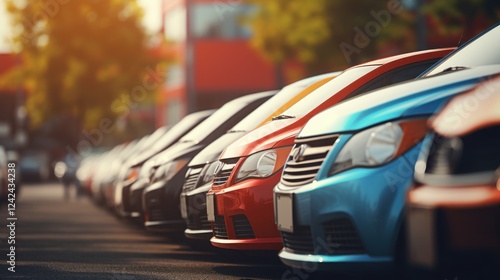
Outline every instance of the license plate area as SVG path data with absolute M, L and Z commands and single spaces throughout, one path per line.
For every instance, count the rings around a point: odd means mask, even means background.
M 180 203 L 181 215 L 183 219 L 187 219 L 188 218 L 187 207 L 187 198 L 185 194 L 181 194 L 180 199 Z
M 276 193 L 276 199 L 275 197 L 276 205 L 276 219 L 278 230 L 293 233 L 294 229 L 293 216 L 293 194 L 284 194 Z
M 436 212 L 434 208 L 418 207 L 408 207 L 407 222 L 408 252 L 409 256 L 408 257 L 411 264 L 418 266 L 425 267 L 429 269 L 435 268 L 437 264 L 437 249 L 436 216 Z
M 214 194 L 208 193 L 207 192 L 206 200 L 207 218 L 208 221 L 211 222 L 215 222 L 215 207 L 214 198 Z

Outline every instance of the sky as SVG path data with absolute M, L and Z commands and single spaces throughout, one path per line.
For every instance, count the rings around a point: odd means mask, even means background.
M 161 25 L 161 0 L 137 0 L 138 2 L 143 8 L 145 12 L 145 15 L 143 19 L 143 24 L 148 31 L 152 33 L 158 31 Z M 9 45 L 7 41 L 11 34 L 10 29 L 10 24 L 9 20 L 8 15 L 5 10 L 5 0 L 0 0 L 0 53 L 3 53 L 11 51 Z

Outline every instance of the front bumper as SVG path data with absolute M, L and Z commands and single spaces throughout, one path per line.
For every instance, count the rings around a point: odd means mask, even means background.
M 432 270 L 445 269 L 448 265 L 475 262 L 480 262 L 500 257 L 500 197 L 500 191 L 494 186 L 445 187 L 423 186 L 409 192 L 407 217 L 408 223 L 408 240 L 409 260 L 412 265 Z
M 211 187 L 211 183 L 202 186 L 191 191 L 181 193 L 181 200 L 185 201 L 185 211 L 187 215 L 185 219 L 188 228 L 184 231 L 186 237 L 193 239 L 198 239 L 209 240 L 213 236 L 210 222 L 207 220 L 206 201 L 206 195 Z M 182 202 L 181 205 L 182 208 Z
M 117 184 L 115 188 L 115 203 L 114 201 L 116 211 L 119 216 L 123 217 L 130 217 L 131 213 L 130 204 L 130 189 L 132 185 L 136 182 L 135 180 L 132 180 L 123 182 Z
M 149 184 L 150 183 L 149 179 L 143 179 L 139 178 L 138 181 L 133 184 L 130 188 L 128 198 L 129 196 L 129 212 L 130 212 L 129 216 L 132 218 L 143 218 L 143 214 L 142 197 L 144 191 Z
M 181 168 L 169 181 L 158 181 L 147 187 L 144 191 L 142 199 L 144 208 L 145 227 L 149 230 L 166 232 L 173 231 L 180 231 L 185 229 L 186 227 L 185 221 L 182 219 L 180 211 L 180 202 L 179 198 L 182 190 L 186 168 Z
M 214 191 L 215 196 L 216 220 L 214 224 L 214 236 L 211 240 L 212 245 L 219 248 L 243 250 L 280 250 L 282 247 L 282 239 L 274 221 L 273 212 L 273 206 L 272 189 L 279 181 L 281 177 L 281 172 L 278 172 L 268 178 L 258 179 L 248 179 L 226 188 Z
M 421 147 L 420 143 L 402 156 L 382 166 L 371 168 L 356 168 L 295 188 L 291 188 L 278 184 L 275 189 L 276 194 L 293 195 L 293 232 L 282 231 L 284 247 L 279 256 L 282 262 L 292 267 L 301 268 L 305 266 L 316 265 L 318 269 L 345 272 L 353 270 L 387 270 L 394 267 L 395 254 L 400 239 L 406 193 L 413 180 L 413 168 Z

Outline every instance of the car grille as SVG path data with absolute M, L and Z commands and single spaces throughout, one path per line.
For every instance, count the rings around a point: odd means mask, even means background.
M 185 182 L 183 186 L 183 190 L 184 192 L 188 192 L 195 189 L 196 188 L 200 173 L 201 173 L 202 168 L 192 168 L 188 170 L 188 174 L 189 174 L 185 180 Z
M 207 219 L 207 215 L 200 215 L 194 216 L 196 215 L 189 215 L 188 218 L 187 227 L 192 230 L 209 230 L 211 229 L 211 225 L 209 221 Z
M 283 172 L 281 180 L 283 185 L 292 187 L 305 184 L 313 181 L 322 164 L 324 159 L 338 138 L 338 135 L 326 135 L 328 136 L 323 136 L 308 138 L 296 139 L 294 148 L 290 154 Z
M 366 252 L 361 240 L 353 224 L 350 220 L 346 218 L 342 218 L 324 224 L 323 227 L 325 235 L 325 244 L 326 248 L 323 248 L 331 255 L 358 254 Z
M 237 215 L 232 217 L 235 234 L 236 238 L 244 239 L 249 238 L 255 238 L 255 236 L 250 224 L 248 220 L 245 215 Z
M 220 171 L 214 176 L 214 180 L 213 184 L 216 186 L 224 185 L 228 180 L 235 166 L 235 164 L 224 164 L 224 165 Z
M 481 129 L 460 137 L 447 138 L 437 135 L 434 137 L 427 161 L 426 174 L 448 175 L 463 174 L 490 171 L 494 171 L 500 167 L 500 149 L 498 145 L 498 139 L 500 139 L 500 126 L 497 125 Z
M 188 217 L 187 222 L 187 228 L 194 230 L 211 230 L 211 223 L 207 220 L 206 203 L 206 193 L 200 193 L 186 197 L 187 207 L 187 213 Z
M 162 221 L 167 220 L 166 216 L 161 209 L 157 208 L 151 208 L 149 214 L 149 221 Z
M 228 239 L 228 236 L 224 218 L 220 216 L 216 216 L 216 217 L 213 228 L 214 232 L 214 236 L 217 238 L 226 239 Z
M 295 228 L 293 233 L 281 232 L 284 246 L 286 250 L 294 253 L 303 254 L 314 254 L 314 248 L 312 236 L 311 232 L 311 228 L 308 226 L 301 226 Z

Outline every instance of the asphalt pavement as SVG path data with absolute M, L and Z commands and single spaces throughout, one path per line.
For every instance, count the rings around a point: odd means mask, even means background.
M 152 233 L 125 220 L 121 220 L 105 209 L 96 205 L 87 197 L 78 198 L 73 194 L 68 200 L 64 200 L 63 187 L 57 183 L 23 185 L 15 201 L 15 209 L 4 204 L 0 210 L 0 260 L 0 279 L 110 279 L 125 280 L 148 279 L 310 279 L 319 277 L 312 274 L 298 271 L 294 272 L 289 270 L 280 263 L 275 253 L 247 253 L 217 250 L 208 245 L 198 244 L 192 245 L 180 235 L 169 235 Z

